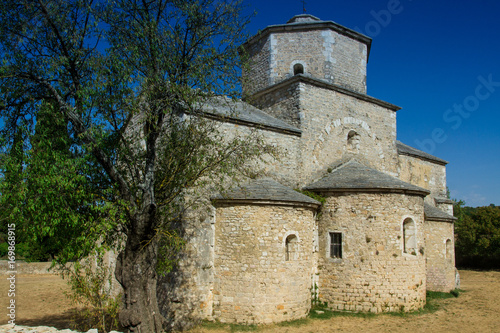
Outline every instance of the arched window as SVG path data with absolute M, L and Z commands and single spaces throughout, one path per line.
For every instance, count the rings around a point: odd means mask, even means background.
M 296 63 L 293 67 L 293 69 L 294 75 L 303 74 L 304 74 L 304 68 L 302 64 L 298 63 Z
M 445 245 L 445 253 L 446 259 L 452 260 L 452 243 L 450 239 L 447 239 Z
M 410 218 L 408 218 L 404 220 L 403 225 L 403 252 L 406 253 L 410 254 L 415 255 L 417 254 L 416 249 L 416 233 L 415 222 Z
M 294 235 L 292 234 L 287 236 L 285 243 L 285 259 L 286 261 L 297 260 L 298 258 L 298 238 Z

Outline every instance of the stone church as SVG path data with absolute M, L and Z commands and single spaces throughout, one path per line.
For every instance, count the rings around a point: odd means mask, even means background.
M 311 15 L 304 14 L 293 17 L 285 24 L 268 26 L 244 45 L 252 64 L 244 74 L 250 84 L 243 84 L 244 101 L 236 103 L 234 115 L 222 103 L 212 113 L 213 118 L 220 117 L 227 132 L 240 133 L 256 128 L 269 142 L 285 151 L 285 158 L 268 164 L 265 178 L 252 179 L 222 195 L 213 195 L 211 215 L 199 218 L 201 224 L 191 230 L 192 236 L 188 248 L 193 259 L 181 261 L 179 270 L 164 280 L 165 288 L 158 288 L 165 303 L 162 309 L 177 321 L 187 317 L 249 324 L 272 323 L 305 317 L 314 302 L 320 302 L 332 310 L 362 312 L 412 311 L 424 307 L 427 290 L 448 292 L 457 286 L 454 252 L 454 220 L 451 201 L 447 197 L 445 161 L 396 140 L 396 115 L 399 107 L 366 94 L 366 68 L 372 42 L 370 38 L 331 21 L 323 21 Z M 322 203 L 302 193 L 317 194 Z

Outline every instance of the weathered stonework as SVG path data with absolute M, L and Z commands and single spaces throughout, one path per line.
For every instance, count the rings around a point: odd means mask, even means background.
M 428 290 L 448 292 L 456 288 L 455 281 L 456 270 L 455 266 L 454 241 L 454 227 L 453 223 L 440 221 L 426 221 L 424 230 L 426 243 L 427 279 Z
M 369 38 L 332 22 L 325 22 L 306 14 L 295 17 L 286 24 L 267 28 L 244 45 L 251 59 L 243 84 L 245 101 L 221 105 L 221 97 L 203 107 L 206 117 L 220 123 L 228 138 L 256 133 L 268 143 L 280 149 L 283 155 L 280 159 L 265 158 L 269 163 L 251 165 L 259 176 L 230 191 L 227 196 L 215 195 L 209 212 L 194 212 L 185 219 L 183 226 L 188 243 L 178 268 L 161 281 L 159 292 L 164 303 L 162 311 L 172 322 L 171 328 L 186 328 L 186 323 L 201 318 L 226 322 L 252 324 L 269 323 L 302 318 L 309 312 L 312 302 L 326 302 L 331 309 L 358 312 L 410 311 L 424 307 L 426 290 L 449 291 L 456 287 L 452 203 L 446 196 L 446 161 L 401 143 L 396 138 L 396 113 L 399 107 L 366 95 L 366 63 L 371 43 Z M 291 189 L 303 189 L 321 194 L 327 199 L 323 205 Z
M 431 190 L 431 195 L 426 198 L 426 202 L 432 205 L 435 205 L 433 198 L 438 197 L 446 197 L 446 166 L 410 156 L 400 155 L 398 168 L 399 174 L 399 178 L 402 180 L 410 183 Z
M 306 14 L 302 19 L 292 19 L 287 25 L 276 25 L 267 28 L 248 42 L 245 46 L 250 60 L 250 70 L 245 74 L 253 79 L 244 85 L 244 94 L 249 95 L 280 82 L 294 75 L 294 65 L 300 64 L 307 75 L 320 80 L 362 93 L 366 93 L 366 67 L 371 39 L 354 31 L 341 26 L 333 22 L 325 22 Z
M 296 319 L 305 317 L 309 311 L 311 304 L 310 288 L 311 284 L 313 235 L 314 213 L 311 209 L 277 206 L 231 205 L 217 208 L 217 219 L 215 256 L 214 317 L 223 322 L 233 322 L 249 324 L 270 323 Z M 297 237 L 296 253 L 286 261 L 286 239 L 291 236 Z
M 425 304 L 426 286 L 426 276 L 424 250 L 424 229 L 422 197 L 401 194 L 359 193 L 330 194 L 323 207 L 319 227 L 319 288 L 321 301 L 326 301 L 331 309 L 340 310 L 370 312 L 409 311 L 419 309 Z M 416 252 L 412 253 L 404 253 L 403 222 L 410 217 L 415 223 Z M 336 259 L 330 257 L 328 243 L 329 232 L 342 232 L 343 251 L 342 258 Z

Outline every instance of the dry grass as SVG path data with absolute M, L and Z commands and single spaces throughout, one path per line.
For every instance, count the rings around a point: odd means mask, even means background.
M 293 333 L 326 332 L 467 332 L 500 332 L 500 272 L 490 272 L 460 271 L 462 282 L 461 289 L 465 291 L 459 297 L 439 300 L 440 308 L 435 312 L 416 315 L 398 316 L 383 315 L 371 316 L 334 316 L 328 319 L 315 319 L 305 320 L 289 325 L 274 325 L 251 328 L 257 331 L 270 333 L 283 332 Z M 34 275 L 24 274 L 17 276 L 16 288 L 17 324 L 22 325 L 37 326 L 41 325 L 54 326 L 61 329 L 71 327 L 73 323 L 73 314 L 77 310 L 62 293 L 68 290 L 67 284 L 56 275 Z M 247 327 L 212 325 L 209 327 L 198 327 L 190 333 L 216 333 L 248 330 Z M 7 292 L 8 287 L 5 275 L 0 280 L 0 309 L 6 309 L 8 302 Z M 0 319 L 0 325 L 7 323 L 7 318 L 4 314 Z

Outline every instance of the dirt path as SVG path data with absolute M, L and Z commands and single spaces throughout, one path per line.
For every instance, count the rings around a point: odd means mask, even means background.
M 453 298 L 440 301 L 443 305 L 440 310 L 434 313 L 421 315 L 411 315 L 404 317 L 381 315 L 369 318 L 349 317 L 336 317 L 326 320 L 309 320 L 305 325 L 284 327 L 274 325 L 259 328 L 259 332 L 285 332 L 292 333 L 325 332 L 470 332 L 478 333 L 483 332 L 500 332 L 500 272 L 488 272 L 460 271 L 462 282 L 462 289 L 466 291 L 461 293 L 459 298 Z M 36 326 L 40 325 L 53 326 L 62 329 L 70 327 L 72 320 L 71 314 L 74 308 L 62 293 L 69 289 L 63 280 L 54 275 L 18 275 L 16 283 L 16 323 L 20 325 Z M 6 309 L 9 300 L 7 296 L 8 286 L 6 276 L 2 275 L 0 282 L 0 309 Z M 221 328 L 217 329 L 197 328 L 190 333 L 211 333 L 228 332 L 229 329 Z M 6 324 L 8 318 L 4 315 L 0 315 L 0 325 Z

